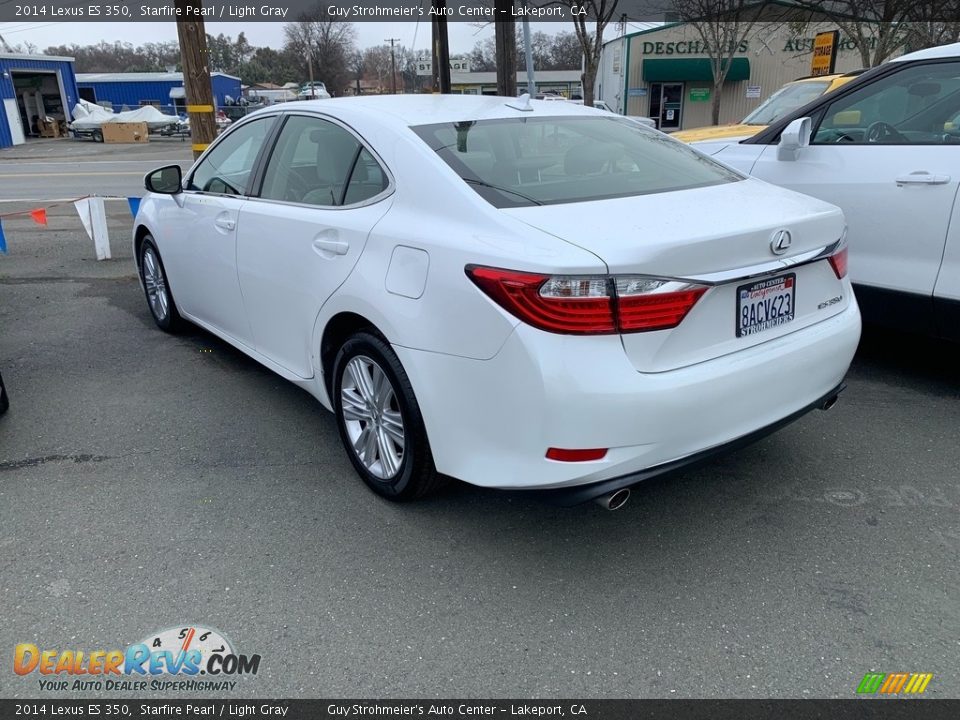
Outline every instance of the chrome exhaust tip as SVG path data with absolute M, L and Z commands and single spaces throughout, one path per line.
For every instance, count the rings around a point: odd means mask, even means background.
M 598 497 L 593 500 L 605 509 L 612 511 L 622 508 L 628 501 L 631 493 L 629 488 L 622 488 Z
M 839 400 L 839 394 L 835 394 L 828 398 L 821 404 L 820 409 L 824 411 L 829 410 L 836 405 Z

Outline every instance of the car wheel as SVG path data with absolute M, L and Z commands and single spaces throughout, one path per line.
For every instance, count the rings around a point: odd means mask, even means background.
M 339 350 L 334 365 L 333 400 L 339 432 L 351 462 L 366 484 L 377 494 L 395 501 L 411 500 L 426 495 L 442 486 L 444 478 L 436 472 L 420 410 L 407 375 L 394 352 L 382 338 L 365 330 L 350 337 Z
M 142 283 L 149 308 L 157 326 L 168 332 L 176 332 L 181 328 L 183 323 L 170 290 L 162 260 L 152 237 L 147 234 L 142 241 L 140 253 L 140 272 Z
M 104 138 L 103 134 L 101 130 L 94 130 L 92 133 L 92 137 L 94 141 L 100 143 L 104 142 Z

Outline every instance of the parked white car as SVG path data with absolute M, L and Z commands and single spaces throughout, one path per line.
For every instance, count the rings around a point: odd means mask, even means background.
M 849 223 L 850 273 L 866 320 L 960 341 L 960 205 L 956 202 L 960 181 L 960 43 L 907 54 L 872 70 L 845 85 L 784 117 L 756 136 L 738 143 L 728 141 L 693 144 L 725 163 L 758 178 L 832 202 L 842 207 Z
M 392 499 L 409 499 L 431 491 L 446 475 L 486 487 L 549 490 L 566 504 L 599 497 L 611 508 L 623 503 L 631 485 L 771 431 L 811 409 L 833 405 L 859 339 L 860 318 L 845 272 L 844 218 L 832 205 L 744 177 L 656 131 L 570 103 L 513 100 L 495 97 L 417 95 L 348 98 L 267 108 L 234 123 L 182 178 L 177 165 L 151 172 L 135 223 L 134 250 L 147 299 L 157 326 L 173 331 L 186 319 L 214 333 L 312 394 L 334 414 L 351 463 L 373 491 Z

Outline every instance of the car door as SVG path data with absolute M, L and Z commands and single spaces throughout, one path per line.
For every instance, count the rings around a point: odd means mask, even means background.
M 849 228 L 850 273 L 853 281 L 865 290 L 892 291 L 911 294 L 928 304 L 938 275 L 960 177 L 960 124 L 952 122 L 960 113 L 960 61 L 948 61 L 907 65 L 830 101 L 826 97 L 822 106 L 812 114 L 814 128 L 810 145 L 798 151 L 796 159 L 779 159 L 776 145 L 767 145 L 750 171 L 755 177 L 835 203 L 844 210 Z M 715 156 L 720 160 L 734 161 L 722 151 Z M 929 318 L 917 318 L 924 327 Z
M 291 114 L 285 121 L 264 170 L 259 194 L 241 208 L 238 235 L 237 258 L 240 284 L 257 351 L 296 375 L 305 378 L 312 376 L 311 345 L 313 327 L 322 305 L 346 279 L 360 256 L 371 230 L 389 209 L 390 179 L 381 161 L 352 131 L 332 120 L 315 115 Z
M 251 344 L 250 326 L 245 316 L 236 267 L 236 232 L 240 210 L 245 201 L 256 162 L 275 117 L 270 116 L 251 120 L 239 125 L 219 140 L 194 168 L 184 184 L 184 191 L 178 198 L 178 208 L 165 216 L 162 252 L 173 292 L 181 311 L 246 344 Z

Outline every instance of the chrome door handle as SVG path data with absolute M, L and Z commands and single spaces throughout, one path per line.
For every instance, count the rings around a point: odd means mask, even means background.
M 950 181 L 950 176 L 946 175 L 932 174 L 926 171 L 915 171 L 908 174 L 896 177 L 896 185 L 901 186 L 907 184 L 921 184 L 934 185 L 945 184 Z
M 349 249 L 349 243 L 339 240 L 318 239 L 313 240 L 313 247 L 322 254 L 327 255 L 346 255 Z
M 226 217 L 217 217 L 214 222 L 216 226 L 227 231 L 231 231 L 235 229 L 236 223 L 233 219 Z

